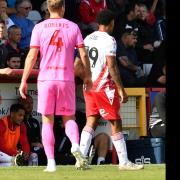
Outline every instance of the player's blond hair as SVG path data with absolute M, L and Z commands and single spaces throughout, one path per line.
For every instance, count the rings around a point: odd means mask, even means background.
M 47 5 L 49 10 L 53 12 L 54 12 L 65 6 L 65 0 L 47 0 Z

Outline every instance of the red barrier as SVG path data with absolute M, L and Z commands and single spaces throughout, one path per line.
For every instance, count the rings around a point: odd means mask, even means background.
M 10 75 L 4 74 L 0 74 L 0 83 L 18 83 L 22 80 L 21 79 L 23 72 L 24 69 L 12 69 L 12 71 Z M 37 82 L 37 78 L 39 71 L 38 69 L 33 69 L 30 74 L 29 78 L 28 79 L 28 83 L 35 83 Z

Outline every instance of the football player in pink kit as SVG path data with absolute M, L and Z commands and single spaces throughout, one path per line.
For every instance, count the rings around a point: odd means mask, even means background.
M 86 110 L 87 122 L 83 130 L 81 135 L 80 148 L 84 156 L 87 156 L 87 152 L 88 152 L 97 122 L 100 116 L 109 121 L 111 126 L 112 134 L 111 138 L 116 150 L 118 156 L 119 162 L 119 170 L 138 170 L 143 168 L 143 165 L 137 165 L 129 161 L 127 155 L 126 146 L 122 132 L 122 126 L 121 119 L 119 114 L 120 108 L 120 103 L 119 96 L 122 103 L 126 103 L 128 99 L 122 84 L 116 63 L 116 42 L 114 38 L 108 34 L 112 32 L 114 25 L 114 17 L 112 12 L 108 10 L 101 10 L 97 17 L 97 22 L 99 25 L 99 30 L 94 32 L 86 37 L 84 41 L 86 48 L 87 46 L 91 67 L 93 85 L 92 89 L 88 92 L 84 91 L 84 95 L 86 104 Z
M 26 98 L 27 88 L 27 84 L 26 82 L 37 58 L 39 50 L 41 58 L 37 85 L 38 91 L 38 110 L 42 115 L 42 140 L 48 161 L 45 171 L 52 172 L 56 170 L 56 166 L 54 158 L 54 136 L 53 131 L 54 115 L 62 115 L 66 135 L 68 136 L 72 144 L 71 152 L 76 157 L 76 165 L 80 168 L 85 168 L 87 164 L 87 160 L 82 157 L 79 146 L 79 138 L 78 127 L 75 121 L 75 93 L 74 70 L 74 51 L 75 47 L 78 48 L 84 67 L 85 73 L 84 86 L 87 91 L 91 88 L 92 84 L 91 77 L 90 64 L 84 45 L 81 33 L 77 25 L 74 23 L 63 18 L 65 7 L 65 0 L 47 0 L 48 8 L 50 14 L 50 18 L 36 25 L 33 30 L 31 40 L 29 52 L 26 59 L 24 71 L 19 89 L 20 95 L 24 98 Z

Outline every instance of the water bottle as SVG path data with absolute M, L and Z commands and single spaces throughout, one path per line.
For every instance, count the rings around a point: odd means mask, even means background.
M 34 166 L 38 166 L 38 155 L 35 153 L 31 153 L 30 158 L 29 165 Z

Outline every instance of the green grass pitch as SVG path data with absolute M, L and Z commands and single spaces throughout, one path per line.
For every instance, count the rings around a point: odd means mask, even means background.
M 122 171 L 118 170 L 117 165 L 112 165 L 90 166 L 93 167 L 89 170 L 81 171 L 83 170 L 76 170 L 74 166 L 57 166 L 57 170 L 53 173 L 43 172 L 44 167 L 43 166 L 33 167 L 0 167 L 0 180 L 165 180 L 165 174 L 166 169 L 165 164 L 151 164 L 149 165 L 145 165 L 145 167 L 143 170 L 135 171 Z

